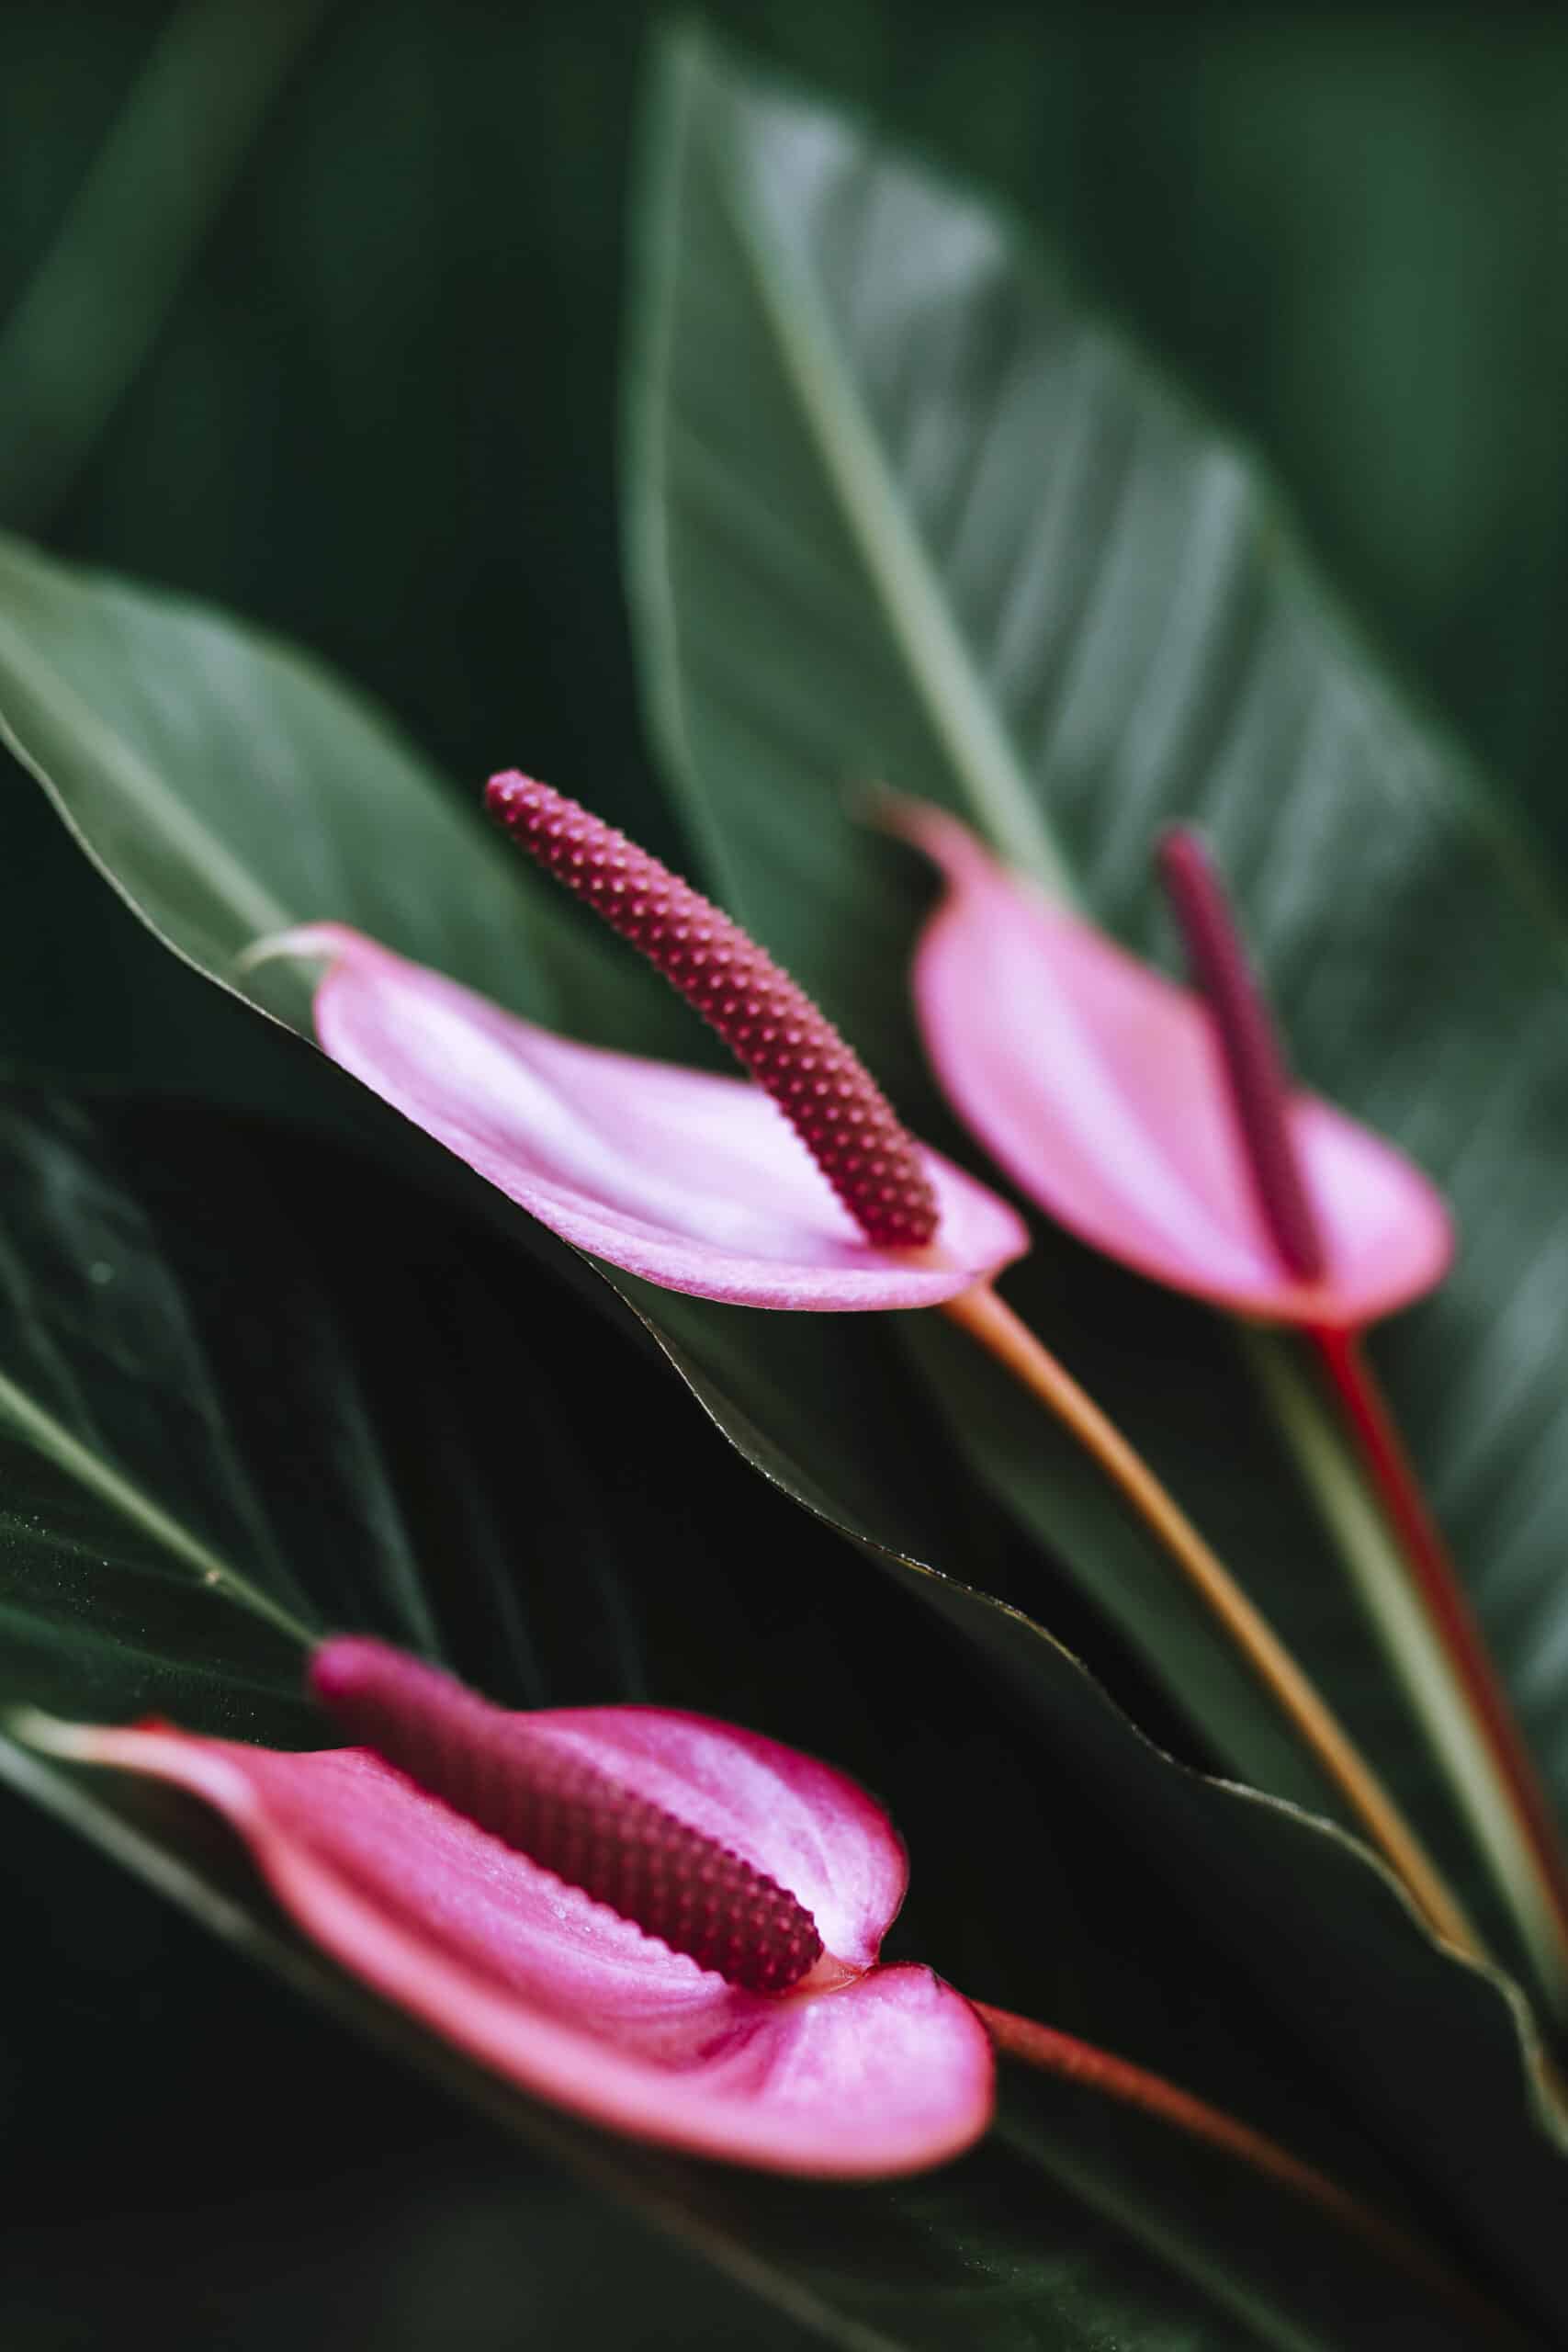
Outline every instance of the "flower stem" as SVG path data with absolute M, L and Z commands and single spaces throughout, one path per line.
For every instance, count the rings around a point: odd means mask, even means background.
M 1472 1961 L 1489 1957 L 1479 1935 L 1374 1771 L 1268 1623 L 1140 1455 L 1091 1398 L 987 1283 L 948 1300 L 942 1309 L 1020 1380 L 1083 1447 L 1213 1612 L 1438 1936 Z
M 1367 1475 L 1398 1544 L 1406 1569 L 1456 1680 L 1468 1702 L 1494 1770 L 1508 1799 L 1555 1933 L 1557 1991 L 1568 1978 L 1568 1855 L 1546 1793 L 1461 1583 L 1455 1562 L 1422 1490 L 1419 1477 L 1358 1333 L 1315 1327 L 1308 1331 Z
M 1356 1330 L 1306 1320 L 1302 1328 L 1317 1354 L 1377 1510 L 1386 1521 L 1397 1557 L 1392 1585 L 1382 1560 L 1369 1555 L 1356 1511 L 1340 1491 L 1319 1494 L 1337 1533 L 1351 1532 L 1355 1567 L 1435 1747 L 1448 1766 L 1535 1960 L 1559 2005 L 1568 1982 L 1568 1864 L 1556 1822 L 1450 1554 Z M 1327 1252 L 1292 1118 L 1292 1102 L 1284 1056 L 1221 884 L 1195 834 L 1177 827 L 1161 842 L 1158 863 L 1198 989 L 1210 1012 L 1246 1168 L 1260 1217 L 1283 1270 L 1303 1284 L 1318 1283 L 1328 1270 Z M 1427 1623 L 1412 1627 L 1396 1587 L 1401 1580 Z M 1310 1430 L 1297 1453 L 1323 1464 L 1324 1449 Z
M 1517 2334 L 1511 2324 L 1425 2245 L 1329 2177 L 1253 2127 L 1160 2076 L 1072 2035 L 982 2002 L 971 2002 L 998 2050 L 1015 2060 L 1114 2099 L 1232 2157 L 1256 2175 L 1279 2185 L 1316 2208 L 1466 2312 L 1472 2324 L 1485 2327 L 1485 2342 L 1515 2341 Z

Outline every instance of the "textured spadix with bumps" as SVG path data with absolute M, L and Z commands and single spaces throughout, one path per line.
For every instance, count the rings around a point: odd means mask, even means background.
M 1028 1229 L 1007 1202 L 907 1134 L 863 1066 L 818 1009 L 728 917 L 623 837 L 549 789 L 507 775 L 491 785 L 491 804 L 518 841 L 640 948 L 745 1062 L 750 1081 L 598 1048 L 556 1035 L 340 923 L 314 922 L 257 944 L 251 959 L 288 954 L 322 962 L 312 1011 L 320 1045 L 334 1059 L 541 1222 L 587 1253 L 666 1288 L 768 1309 L 891 1309 L 935 1305 L 991 1276 L 1029 1248 Z M 520 923 L 516 954 L 525 962 L 529 939 Z
M 497 1707 L 456 1681 L 378 1642 L 345 1638 L 324 1645 L 311 1663 L 310 1690 L 341 1729 L 470 1821 L 667 1945 L 744 1990 L 782 1994 L 796 1985 L 822 1960 L 823 1942 L 808 1910 L 765 1871 L 523 1719 Z
M 512 2084 L 605 2127 L 713 2157 L 822 2177 L 870 2177 L 921 2169 L 960 2152 L 987 2128 L 994 2098 L 991 2044 L 973 2007 L 923 1966 L 879 1963 L 877 1951 L 904 1896 L 907 1858 L 886 1814 L 845 1776 L 778 1743 L 715 1720 L 644 1706 L 516 1713 L 492 1706 L 432 1667 L 379 1645 L 347 1637 L 323 1645 L 311 1663 L 311 1690 L 361 1745 L 298 1755 L 190 1736 L 164 1724 L 115 1728 L 37 1722 L 28 1736 L 72 1759 L 150 1774 L 190 1789 L 232 1823 L 285 1910 L 342 1966 Z
M 810 998 L 729 918 L 661 863 L 566 796 L 516 771 L 493 776 L 486 791 L 489 810 L 518 844 L 642 954 L 716 1032 L 785 1115 L 868 1239 L 885 1247 L 922 1249 L 936 1238 L 940 1210 L 918 1148 L 865 1069 Z

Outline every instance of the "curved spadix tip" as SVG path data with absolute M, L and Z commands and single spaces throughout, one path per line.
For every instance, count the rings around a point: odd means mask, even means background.
M 381 1689 L 389 1660 L 397 1655 L 371 1637 L 359 1635 L 333 1635 L 319 1645 L 311 1654 L 305 1679 L 310 1696 L 329 1711 Z
M 1158 876 L 1166 885 L 1196 876 L 1214 880 L 1212 856 L 1203 836 L 1195 827 L 1179 821 L 1162 828 L 1156 837 L 1152 857 Z

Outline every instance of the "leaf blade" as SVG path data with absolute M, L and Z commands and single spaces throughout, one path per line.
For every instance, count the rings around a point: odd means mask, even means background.
M 1448 1177 L 1474 1241 L 1455 1285 L 1381 1340 L 1449 1508 L 1472 1527 L 1477 1595 L 1562 1789 L 1568 1688 L 1531 1661 L 1564 1656 L 1547 1530 L 1568 1498 L 1545 1465 L 1544 1415 L 1495 1413 L 1506 1329 L 1543 1372 L 1516 1237 L 1525 1170 L 1563 1148 L 1561 1083 L 1543 1057 L 1562 1020 L 1562 922 L 1455 747 L 1400 707 L 1292 551 L 1257 469 L 1206 427 L 1019 233 L 848 122 L 751 76 L 694 35 L 670 44 L 647 140 L 660 220 L 633 328 L 629 570 L 650 708 L 693 820 L 758 931 L 835 1009 L 922 1126 L 941 1131 L 903 981 L 924 892 L 902 854 L 869 842 L 840 805 L 845 776 L 886 780 L 984 821 L 969 763 L 925 721 L 931 697 L 850 524 L 839 476 L 735 223 L 762 213 L 813 341 L 828 338 L 871 438 L 879 498 L 890 481 L 1018 773 L 1061 840 L 1096 911 L 1145 950 L 1161 938 L 1146 851 L 1161 821 L 1201 816 L 1228 859 L 1305 1070 Z M 1304 1510 L 1280 1521 L 1279 1482 L 1300 1476 L 1201 1311 L 1154 1296 L 1047 1231 L 1008 1290 L 1199 1516 L 1502 1937 L 1510 1936 L 1439 1773 L 1412 1758 L 1408 1715 L 1333 1551 Z M 1061 1555 L 1248 1779 L 1295 1792 L 1258 1701 L 1135 1548 L 942 1334 L 920 1330 L 919 1349 L 958 1442 L 991 1491 Z M 1481 1429 L 1533 1455 L 1531 1510 L 1477 1512 L 1452 1468 Z M 1477 946 L 1458 978 L 1434 951 L 1433 867 Z M 1474 1128 L 1496 1135 L 1499 1056 L 1511 1067 L 1513 1137 L 1481 1149 Z M 1540 1247 L 1559 1248 L 1550 1185 L 1530 1204 Z M 1461 1037 L 1451 1050 L 1430 1035 L 1436 994 Z M 1240 1453 L 1213 1446 L 1219 1428 L 1247 1432 Z
M 708 1540 L 691 1545 L 677 1574 L 623 1584 L 667 1695 L 681 1673 L 692 1694 L 779 1721 L 811 1710 L 825 1748 L 855 1739 L 881 1776 L 898 1769 L 863 1723 L 857 1681 L 868 1655 L 886 1657 L 880 1611 L 856 1605 L 823 1618 L 826 1558 L 813 1570 L 791 1514 L 792 1572 L 817 1583 L 792 1632 L 764 1592 L 728 1593 L 720 1543 L 735 1499 L 761 1496 L 737 1466 L 711 1507 L 677 1468 L 652 1470 L 668 1445 L 647 1374 L 626 1352 L 530 1339 L 541 1299 L 492 1246 L 472 1262 L 461 1233 L 427 1216 L 420 1264 L 393 1272 L 386 1238 L 407 1228 L 407 1204 L 353 1164 L 337 1168 L 319 1149 L 285 1146 L 207 1113 L 85 1114 L 77 1106 L 0 1101 L 12 1223 L 41 1273 L 27 1291 L 0 1286 L 0 1364 L 52 1351 L 62 1389 L 73 1395 L 77 1447 L 48 1453 L 50 1475 L 70 1475 L 89 1448 L 156 1495 L 160 1517 L 137 1527 L 141 1577 L 115 1533 L 123 1521 L 112 1479 L 89 1475 L 80 1521 L 23 1508 L 0 1545 L 0 1588 L 18 1625 L 41 1628 L 55 1652 L 54 1704 L 113 1716 L 153 1700 L 188 1720 L 281 1741 L 320 1737 L 297 1693 L 300 1644 L 230 1602 L 174 1535 L 179 1602 L 149 1652 L 145 1551 L 191 1525 L 250 1524 L 248 1574 L 266 1576 L 266 1554 L 289 1560 L 321 1623 L 408 1622 L 401 1554 L 450 1510 L 446 1481 L 422 1499 L 398 1426 L 457 1382 L 467 1483 L 500 1504 L 562 1475 L 553 1416 L 562 1394 L 615 1400 L 618 1443 L 637 1458 L 624 1498 L 606 1506 L 616 1531 L 638 1529 L 659 1482 Z M 632 2200 L 831 2340 L 915 2347 L 1030 2342 L 1045 2324 L 1087 2349 L 1112 2325 L 1150 2350 L 1328 2345 L 1320 2317 L 1206 2247 L 1190 2154 L 1145 2126 L 1081 2149 L 1082 2102 L 1010 2095 L 1018 2127 L 976 2160 L 918 2183 L 869 2189 L 841 2208 L 833 2191 L 717 2174 L 608 2141 L 536 2109 L 479 2075 L 335 1971 L 281 1919 L 249 1876 L 239 1852 L 172 1792 L 60 1770 L 25 1745 L 38 1717 L 13 1713 L 0 1773 L 300 1990 L 437 2075 L 592 2182 Z M 557 1699 L 615 1671 L 580 1538 L 556 1566 L 539 1557 L 518 1599 L 531 1622 L 540 1697 Z M 499 1639 L 493 1600 L 461 1552 L 427 1572 L 432 1620 L 442 1644 L 483 1658 L 493 1689 L 519 1663 Z M 76 1317 L 71 1271 L 83 1204 L 118 1201 L 121 1259 L 89 1331 Z M 1342 2292 L 1359 2261 L 1310 2218 L 1249 2197 L 1245 2182 L 1218 2181 L 1250 2213 L 1275 2262 L 1303 2236 Z M 890 1726 L 906 1719 L 924 1736 L 956 1702 L 943 1644 L 905 1642 L 910 1695 L 883 1702 Z M 945 1770 L 993 1816 L 965 1840 L 983 1851 L 1004 1837 L 1014 1786 L 994 1742 L 971 1766 L 957 1748 Z M 1154 2039 L 1191 2029 L 1166 1997 L 1159 1973 L 1131 1974 Z M 491 1442 L 526 1394 L 526 1465 Z M 54 1575 L 63 1564 L 85 1578 L 87 1607 L 60 1613 Z M 934 1834 L 924 1841 L 929 1878 L 972 1868 Z M 212 1258 L 236 1228 L 248 1249 L 216 1296 Z M 288 1388 L 257 1398 L 257 1362 L 291 1363 Z M 37 1687 L 27 1654 L 6 1650 L 8 1692 Z M 378 1423 L 375 1456 L 341 1437 L 367 1415 Z M 561 1526 L 581 1530 L 574 1473 L 565 1473 Z M 505 1363 L 506 1391 L 487 1409 L 479 1391 Z M 28 1431 L 10 1430 L 8 1494 Z M 1024 1925 L 998 1913 L 998 1951 Z M 177 1297 L 187 1310 L 158 1317 L 148 1302 Z M 112 1641 L 123 1608 L 137 1639 Z M 374 1457 L 387 1491 L 366 1496 Z

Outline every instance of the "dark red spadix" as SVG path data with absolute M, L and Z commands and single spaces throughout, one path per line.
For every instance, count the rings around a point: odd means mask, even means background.
M 472 1823 L 732 1984 L 755 1993 L 784 1993 L 807 1974 L 824 1950 L 813 1918 L 793 1894 L 726 1847 L 619 1782 L 544 1730 L 489 1702 L 445 1673 L 373 1640 L 342 1636 L 316 1651 L 309 1676 L 310 1693 L 355 1744 L 369 1748 Z
M 854 1053 L 811 1000 L 730 918 L 626 836 L 549 786 L 510 771 L 490 780 L 486 806 L 518 845 L 642 953 L 717 1034 L 785 1115 L 869 1240 L 881 1247 L 920 1248 L 935 1238 L 939 1208 L 918 1147 Z
M 1291 1081 L 1282 1047 L 1224 892 L 1200 838 L 1187 828 L 1172 827 L 1160 837 L 1156 865 L 1181 936 L 1194 985 L 1208 1005 L 1257 1204 L 1285 1272 L 1304 1283 L 1319 1282 L 1327 1269 L 1324 1241 L 1290 1122 Z

